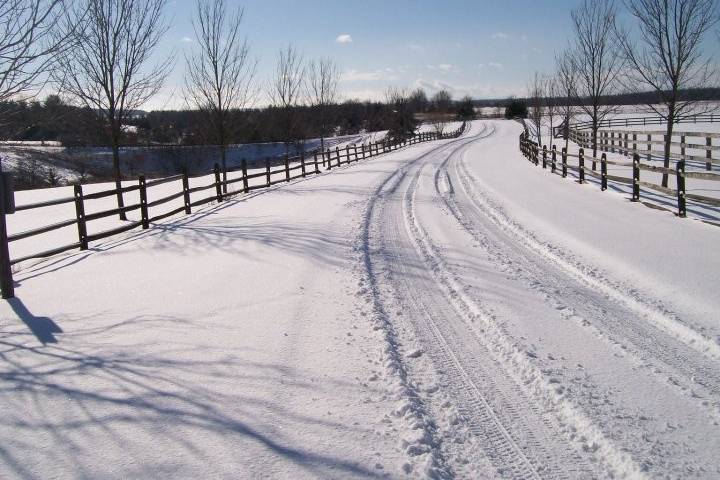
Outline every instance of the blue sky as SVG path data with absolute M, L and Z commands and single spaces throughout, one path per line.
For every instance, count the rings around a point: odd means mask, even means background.
M 421 86 L 430 94 L 440 88 L 447 88 L 457 99 L 466 94 L 479 98 L 497 98 L 523 94 L 527 80 L 534 71 L 552 71 L 555 53 L 563 49 L 570 34 L 570 12 L 581 0 L 445 0 L 365 0 L 361 1 L 325 0 L 229 0 L 230 5 L 245 6 L 244 30 L 251 45 L 252 55 L 259 60 L 258 78 L 263 86 L 271 76 L 279 49 L 292 42 L 307 58 L 330 56 L 338 62 L 343 73 L 340 87 L 344 98 L 380 99 L 388 86 L 412 88 Z M 184 65 L 183 53 L 192 47 L 194 0 L 169 0 L 167 12 L 170 27 L 159 53 L 176 52 L 177 62 L 164 93 L 150 103 L 147 108 L 170 108 L 182 106 L 181 95 Z

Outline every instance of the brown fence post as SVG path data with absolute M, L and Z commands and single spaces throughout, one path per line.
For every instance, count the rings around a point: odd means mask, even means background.
M 248 177 L 247 166 L 247 162 L 245 158 L 241 159 L 241 167 L 243 178 L 243 189 L 244 193 L 248 193 L 249 191 Z
M 6 218 L 6 213 L 10 213 L 14 212 L 12 204 L 8 206 L 8 202 L 12 202 L 13 194 L 12 178 L 9 173 L 2 173 L 0 167 L 0 267 L 2 270 L 0 273 L 0 288 L 2 299 L 14 298 L 14 283 L 9 252 L 9 247 Z
M 331 151 L 329 147 L 327 150 L 327 170 L 331 170 L 332 169 L 331 156 Z
M 578 170 L 579 174 L 579 179 L 578 181 L 581 185 L 584 181 L 585 177 L 584 154 L 584 149 L 580 147 L 578 158 L 578 164 L 579 166 Z
M 301 167 L 302 177 L 306 177 L 305 157 L 304 152 L 303 151 L 302 153 L 301 151 Z
M 222 202 L 223 197 L 222 196 L 222 188 L 220 174 L 220 169 L 218 163 L 214 163 L 214 169 L 215 181 L 217 201 L 218 203 Z
M 677 162 L 676 169 L 677 189 L 678 211 L 678 217 L 686 217 L 686 210 L 685 187 L 685 179 L 684 175 L 685 169 L 685 160 L 681 160 Z
M 182 175 L 182 182 L 184 205 L 186 214 L 191 214 L 190 198 L 189 185 L 189 180 L 188 176 L 187 169 L 184 169 Z
M 142 225 L 142 229 L 149 229 L 149 221 L 147 201 L 147 196 L 146 181 L 144 176 L 140 175 L 138 179 L 139 185 L 140 199 L 141 221 Z
M 543 169 L 546 169 L 547 167 L 547 146 L 545 145 L 543 145 L 543 150 L 542 163 Z
M 632 201 L 635 202 L 639 201 L 640 195 L 640 187 L 639 183 L 640 179 L 640 156 L 637 154 L 633 154 L 633 184 Z
M 712 142 L 711 137 L 706 137 L 706 170 L 711 172 L 712 168 L 712 151 L 711 146 L 712 148 Z
M 340 167 L 341 165 L 341 159 L 339 147 L 336 147 L 336 154 L 337 166 Z
M 601 156 L 601 190 L 604 191 L 607 189 L 607 172 L 606 153 L 603 152 Z
M 85 216 L 82 186 L 78 184 L 74 186 L 74 193 L 78 231 L 78 236 L 81 250 L 88 250 L 88 245 L 87 234 Z
M 266 187 L 270 187 L 271 185 L 271 173 L 270 158 L 266 156 L 265 160 L 266 178 Z
M 557 157 L 556 159 L 557 151 L 557 145 L 553 145 L 552 147 L 551 162 L 551 173 L 555 173 L 556 171 L 556 163 Z
M 562 178 L 566 178 L 567 174 L 567 150 L 564 146 L 562 149 Z
M 652 135 L 648 133 L 647 138 L 647 161 L 650 162 L 652 158 L 652 153 L 651 155 L 652 147 Z
M 289 182 L 290 180 L 289 161 L 289 157 L 287 153 L 286 153 L 284 157 L 285 174 L 286 178 L 286 182 Z
M 315 151 L 314 156 L 314 160 L 315 174 L 319 174 L 320 172 L 318 162 L 318 156 L 317 151 Z

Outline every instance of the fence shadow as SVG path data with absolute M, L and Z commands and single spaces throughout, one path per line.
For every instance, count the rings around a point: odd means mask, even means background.
M 17 316 L 29 329 L 37 339 L 39 341 L 44 344 L 53 343 L 57 343 L 57 339 L 54 334 L 64 333 L 60 326 L 55 323 L 52 319 L 45 317 L 38 317 L 32 314 L 27 308 L 20 298 L 15 297 L 7 300 L 13 311 Z

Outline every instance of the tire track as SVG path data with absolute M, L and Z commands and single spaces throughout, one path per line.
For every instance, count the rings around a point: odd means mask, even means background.
M 428 253 L 418 230 L 413 211 L 414 195 L 423 166 L 438 158 L 448 158 L 476 139 L 456 147 L 444 157 L 436 157 L 441 151 L 432 152 L 411 163 L 407 165 L 398 184 L 406 183 L 407 187 L 401 198 L 385 197 L 383 232 L 379 233 L 386 253 L 376 258 L 368 257 L 371 264 L 386 263 L 380 268 L 392 272 L 389 279 L 412 322 L 440 370 L 445 372 L 446 386 L 452 391 L 467 422 L 501 475 L 508 478 L 584 478 L 597 476 L 597 472 L 580 452 L 570 450 L 570 442 L 558 440 L 559 427 L 535 398 L 519 388 L 518 373 L 506 371 L 515 367 L 502 357 L 509 352 L 493 353 L 468 326 L 481 315 L 469 313 L 458 300 L 458 292 L 438 281 L 442 268 Z M 409 168 L 418 166 L 410 182 L 405 182 Z M 632 466 L 622 465 L 621 471 L 633 470 Z
M 573 319 L 593 328 L 597 334 L 615 345 L 631 344 L 630 351 L 639 363 L 647 365 L 650 358 L 661 363 L 663 372 L 670 380 L 670 384 L 699 399 L 699 403 L 717 416 L 720 408 L 720 371 L 714 361 L 655 324 L 646 322 L 646 317 L 624 301 L 624 297 L 614 286 L 599 279 L 582 275 L 582 266 L 573 265 L 561 259 L 529 233 L 515 234 L 521 226 L 507 227 L 512 224 L 500 207 L 474 186 L 476 182 L 468 170 L 461 156 L 455 156 L 453 172 L 462 193 L 470 199 L 469 203 L 459 202 L 454 195 L 440 195 L 448 209 L 463 227 L 501 267 L 522 277 L 528 287 L 545 295 L 546 301 L 562 313 L 564 318 Z M 504 234 L 502 238 L 491 233 L 491 229 L 481 227 L 484 221 L 490 221 Z M 447 160 L 435 175 L 449 174 Z M 618 295 L 607 295 L 607 289 L 613 289 Z M 706 398 L 713 398 L 712 405 L 708 402 Z M 596 284 L 602 281 L 602 289 Z

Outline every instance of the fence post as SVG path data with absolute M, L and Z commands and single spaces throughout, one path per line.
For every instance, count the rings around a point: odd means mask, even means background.
M 648 133 L 647 138 L 647 160 L 649 163 L 652 159 L 652 152 L 651 154 L 652 148 L 652 135 Z
M 639 169 L 640 161 L 640 156 L 637 154 L 633 154 L 633 184 L 632 201 L 634 202 L 639 201 L 640 195 L 640 187 L 639 183 L 640 179 L 640 167 Z
M 686 217 L 686 210 L 685 187 L 685 179 L 684 175 L 685 167 L 685 161 L 681 160 L 677 162 L 676 169 L 678 210 L 678 216 L 682 218 Z
M 265 158 L 266 176 L 266 187 L 270 187 L 271 185 L 271 177 L 270 158 L 268 157 Z
M 712 156 L 712 148 L 711 150 L 712 142 L 711 137 L 706 137 L 706 160 L 707 158 L 706 165 L 706 170 L 711 172 L 712 168 L 712 162 L 711 164 Z
M 12 213 L 12 205 L 7 205 L 5 199 L 11 199 L 14 194 L 10 174 L 2 172 L 0 167 L 0 242 L 1 246 L 0 257 L 2 272 L 0 272 L 0 285 L 1 295 L 3 299 L 14 298 L 14 283 L 9 252 L 9 246 L 6 219 L 6 213 Z M 7 187 L 10 191 L 8 192 L 4 191 Z
M 190 198 L 189 185 L 189 180 L 187 172 L 187 169 L 183 169 L 182 178 L 183 199 L 184 203 L 185 211 L 186 214 L 191 214 Z
M 556 160 L 557 148 L 556 150 L 557 145 L 553 145 L 552 147 L 551 162 L 551 173 L 555 173 L 556 171 Z
M 638 152 L 637 143 L 637 134 L 635 133 L 632 134 L 633 148 L 633 153 L 637 153 Z
M 585 178 L 584 155 L 584 150 L 582 147 L 579 151 L 578 161 L 579 169 L 578 167 L 579 175 L 579 183 L 581 184 L 583 183 Z
M 332 169 L 331 156 L 331 151 L 329 147 L 327 150 L 327 170 L 331 170 Z
M 287 153 L 286 153 L 284 157 L 285 174 L 286 178 L 286 182 L 288 182 L 290 181 L 289 162 L 289 157 Z
M 319 169 L 318 160 L 318 155 L 316 150 L 314 153 L 314 160 L 315 174 L 319 174 L 320 173 Z
M 302 177 L 306 177 L 305 157 L 304 152 L 303 151 L 302 153 L 301 151 L 301 167 Z
M 336 147 L 336 154 L 337 166 L 340 167 L 341 165 L 341 160 L 339 148 L 340 147 Z
M 547 167 L 547 146 L 545 145 L 543 145 L 543 158 L 542 156 L 543 169 L 546 169 Z
M 563 146 L 562 151 L 562 178 L 566 178 L 567 176 L 567 148 Z
M 249 191 L 248 179 L 247 166 L 247 162 L 245 158 L 241 159 L 241 167 L 243 178 L 243 189 L 244 193 L 248 193 Z
M 601 190 L 604 191 L 607 189 L 607 172 L 606 153 L 603 152 L 601 156 Z
M 78 236 L 81 250 L 88 250 L 88 245 L 87 234 L 85 216 L 82 186 L 78 184 L 74 186 L 74 192 L 77 224 L 78 228 Z
M 218 203 L 222 202 L 223 197 L 222 196 L 222 192 L 220 174 L 220 169 L 218 163 L 215 163 L 214 166 L 215 181 L 217 201 Z
M 142 229 L 149 229 L 149 220 L 147 202 L 147 196 L 146 181 L 144 176 L 140 175 L 138 179 L 139 185 L 140 199 L 141 219 L 142 225 Z

